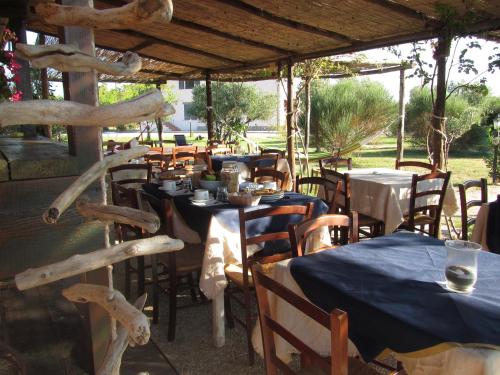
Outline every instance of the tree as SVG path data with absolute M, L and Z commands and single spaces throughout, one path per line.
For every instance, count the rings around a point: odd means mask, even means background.
M 397 121 L 397 104 L 382 84 L 368 80 L 359 80 L 352 78 L 342 80 L 336 84 L 332 85 L 325 82 L 317 82 L 312 85 L 311 125 L 313 130 L 318 129 L 318 137 L 317 141 L 321 146 L 333 151 L 337 148 L 350 151 L 361 145 L 363 141 L 378 134 L 389 126 L 392 122 Z
M 262 94 L 253 86 L 242 83 L 225 83 L 217 82 L 212 84 L 213 96 L 213 105 L 214 131 L 216 139 L 230 141 L 233 139 L 236 134 L 244 134 L 251 122 L 258 120 L 265 120 L 270 118 L 273 114 L 277 105 L 277 97 L 273 94 Z M 207 120 L 206 105 L 206 89 L 204 85 L 200 85 L 193 88 L 193 103 L 189 111 L 190 114 L 199 119 L 205 121 Z

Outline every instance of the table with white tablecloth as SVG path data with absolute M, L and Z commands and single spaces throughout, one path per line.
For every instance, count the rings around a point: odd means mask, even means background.
M 381 168 L 363 168 L 344 171 L 349 174 L 351 183 L 351 198 L 350 209 L 385 222 L 385 234 L 392 233 L 403 222 L 404 215 L 408 213 L 411 190 L 412 176 L 414 172 Z M 458 203 L 450 181 L 448 185 L 443 204 L 443 213 L 448 216 L 452 216 L 458 209 Z M 419 188 L 437 187 L 441 182 L 438 180 L 426 180 L 419 183 Z M 417 199 L 417 207 L 423 204 Z

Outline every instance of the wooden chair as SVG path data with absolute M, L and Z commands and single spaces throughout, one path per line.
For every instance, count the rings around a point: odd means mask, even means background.
M 280 190 L 284 190 L 286 179 L 287 173 L 283 172 L 272 169 L 259 169 L 257 170 L 251 170 L 251 175 L 250 179 L 254 182 L 258 182 L 267 177 L 272 178 L 276 183 Z
M 331 214 L 323 215 L 317 218 L 310 219 L 297 224 L 289 225 L 289 233 L 292 252 L 293 257 L 305 255 L 306 246 L 305 246 L 308 238 L 315 230 L 321 227 L 327 226 L 330 228 L 337 228 L 346 234 L 340 237 L 343 239 L 337 244 L 333 244 L 333 247 L 350 243 L 354 243 L 359 241 L 358 232 L 358 216 L 355 211 L 351 211 L 347 217 L 347 215 Z M 312 248 L 307 252 L 311 253 L 323 250 L 323 248 L 312 249 Z
M 261 149 L 261 156 L 272 155 L 277 155 L 278 158 L 285 158 L 286 156 L 286 152 L 285 150 L 275 149 Z
M 187 142 L 186 138 L 184 134 L 175 134 L 174 137 L 175 142 L 175 146 L 190 146 Z
M 146 162 L 151 165 L 152 168 L 158 169 L 161 171 L 168 169 L 172 162 L 172 157 L 168 155 L 160 154 L 147 154 L 145 157 Z
M 396 158 L 395 166 L 395 170 L 399 170 L 402 168 L 420 168 L 431 171 L 432 172 L 436 172 L 437 170 L 437 164 L 433 164 L 417 161 L 401 161 L 397 159 Z
M 451 172 L 433 172 L 423 175 L 414 174 L 412 180 L 410 200 L 409 211 L 408 215 L 404 218 L 404 222 L 400 227 L 413 231 L 419 231 L 434 237 L 438 239 L 440 231 L 440 221 L 443 204 L 446 191 L 450 178 Z M 420 186 L 422 181 L 434 180 L 433 179 L 443 180 L 440 188 L 421 189 Z M 437 200 L 439 203 L 429 203 L 417 207 L 417 198 L 432 199 Z M 427 232 L 425 226 L 430 226 Z
M 264 169 L 272 169 L 276 170 L 277 168 L 278 159 L 278 155 L 266 155 L 262 156 L 253 156 L 249 162 L 248 161 L 247 165 L 250 171 Z
M 328 179 L 328 180 L 337 182 L 337 188 L 335 202 L 334 206 L 331 212 L 336 213 L 340 213 L 346 215 L 351 211 L 351 185 L 349 173 L 341 173 L 334 170 L 326 169 L 321 169 L 322 177 Z M 365 236 L 370 238 L 383 235 L 385 231 L 385 226 L 383 221 L 376 219 L 364 214 L 358 213 L 359 232 Z M 363 228 L 367 227 L 368 231 Z
M 117 183 L 121 185 L 134 184 L 138 184 L 149 183 L 151 180 L 152 170 L 152 166 L 149 164 L 125 164 L 110 168 L 108 170 L 111 181 Z M 121 178 L 120 175 L 128 172 L 139 175 L 143 175 L 144 177 Z
M 196 301 L 197 290 L 193 276 L 194 273 L 199 274 L 201 271 L 204 253 L 204 245 L 188 243 L 184 241 L 184 248 L 181 250 L 164 254 L 160 253 L 152 256 L 151 258 L 153 293 L 153 323 L 157 324 L 159 315 L 159 293 L 164 292 L 168 295 L 169 301 L 168 341 L 175 340 L 176 320 L 178 305 L 179 287 L 183 285 L 182 280 L 186 279 L 191 291 L 191 298 Z M 159 199 L 149 194 L 142 191 L 141 196 L 143 201 L 147 201 L 152 208 L 158 213 L 162 224 L 159 233 L 164 234 L 174 238 L 173 227 L 173 209 L 171 201 L 167 199 Z M 158 266 L 162 267 L 167 271 L 161 274 L 158 271 Z
M 231 148 L 227 147 L 207 147 L 207 154 L 210 155 L 230 155 L 232 152 Z
M 320 170 L 324 169 L 328 169 L 332 170 L 337 171 L 339 167 L 344 167 L 348 169 L 346 170 L 352 170 L 352 158 L 343 158 L 336 156 L 330 156 L 332 157 L 322 158 L 324 159 L 319 159 L 319 164 Z
M 322 373 L 333 375 L 374 375 L 378 373 L 357 359 L 348 357 L 348 316 L 346 312 L 335 308 L 329 313 L 323 310 L 306 299 L 298 295 L 283 285 L 266 275 L 259 264 L 252 264 L 252 270 L 257 298 L 260 324 L 262 336 L 266 374 L 273 375 L 280 373 L 289 374 L 318 374 Z M 315 350 L 305 343 L 292 332 L 283 326 L 271 312 L 271 304 L 269 298 L 271 294 L 287 302 L 291 308 L 297 309 L 307 316 L 320 324 L 331 332 L 331 352 L 329 357 L 322 357 Z M 277 356 L 275 339 L 278 335 L 296 348 L 300 352 L 301 363 L 303 367 L 300 372 L 296 372 Z
M 251 221 L 267 217 L 277 217 L 285 215 L 301 215 L 304 220 L 310 218 L 312 211 L 313 203 L 308 203 L 307 205 L 279 206 L 245 212 L 243 208 L 239 209 L 240 236 L 241 254 L 242 263 L 239 265 L 227 265 L 225 268 L 225 274 L 229 284 L 225 291 L 225 310 L 229 326 L 233 329 L 235 320 L 246 328 L 249 363 L 253 366 L 254 358 L 254 353 L 251 341 L 253 322 L 251 310 L 251 291 L 253 288 L 253 280 L 250 274 L 250 270 L 249 266 L 251 262 L 259 262 L 265 264 L 285 259 L 290 257 L 292 252 L 288 249 L 284 252 L 279 252 L 269 255 L 265 255 L 263 250 L 257 252 L 249 257 L 247 247 L 250 245 L 259 245 L 272 241 L 289 240 L 289 235 L 288 231 L 276 232 L 261 234 L 251 237 L 247 237 L 247 223 Z M 231 303 L 232 299 L 244 308 L 245 315 L 245 319 L 242 320 L 232 314 Z M 238 292 L 243 293 L 243 299 L 236 297 Z
M 299 193 L 317 196 L 319 192 L 320 186 L 323 190 L 324 196 L 323 201 L 328 205 L 329 209 L 328 213 L 334 213 L 335 207 L 334 205 L 335 203 L 337 187 L 337 183 L 326 179 L 322 177 L 301 177 L 297 175 L 296 178 L 295 189 L 297 193 Z
M 464 240 L 468 240 L 468 227 L 474 224 L 477 218 L 473 217 L 469 217 L 468 210 L 472 207 L 479 207 L 483 204 L 488 202 L 487 183 L 487 178 L 482 178 L 479 180 L 470 180 L 466 181 L 462 184 L 458 184 L 461 207 L 461 238 Z M 473 188 L 481 188 L 481 196 L 479 200 L 471 200 L 467 201 L 467 190 Z
M 194 164 L 197 156 L 197 146 L 180 146 L 173 148 L 172 153 L 172 161 L 174 168 L 183 167 L 188 164 Z

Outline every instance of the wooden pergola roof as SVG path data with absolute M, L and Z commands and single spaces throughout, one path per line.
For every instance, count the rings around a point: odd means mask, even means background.
M 170 24 L 154 24 L 149 27 L 139 27 L 128 30 L 95 30 L 95 40 L 98 47 L 118 52 L 133 51 L 145 58 L 160 61 L 153 69 L 147 62 L 140 74 L 147 75 L 153 81 L 163 81 L 169 79 L 203 79 L 209 71 L 213 80 L 249 80 L 276 77 L 277 65 L 317 57 L 342 54 L 436 37 L 445 32 L 434 0 L 316 0 L 173 0 L 173 18 Z M 439 3 L 452 8 L 461 16 L 472 10 L 475 17 L 462 32 L 467 34 L 491 32 L 490 37 L 498 37 L 500 28 L 500 8 L 497 1 L 486 1 L 440 0 Z M 32 19 L 27 26 L 30 30 L 51 35 L 58 35 L 58 28 Z M 94 0 L 94 5 L 97 9 L 124 5 L 126 0 Z

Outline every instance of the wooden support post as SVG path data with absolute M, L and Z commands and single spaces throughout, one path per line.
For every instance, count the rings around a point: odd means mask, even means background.
M 30 71 L 29 62 L 25 60 L 18 59 L 17 63 L 21 66 L 17 74 L 19 75 L 20 80 L 17 86 L 18 90 L 22 92 L 22 100 L 33 100 L 33 95 L 32 88 Z M 14 19 L 10 22 L 16 35 L 19 43 L 27 43 L 26 29 L 24 20 L 20 19 Z M 36 137 L 37 133 L 36 130 L 36 126 L 27 124 L 22 126 L 23 138 L 29 138 Z M 14 48 L 15 50 L 15 43 Z
M 44 68 L 40 70 L 40 74 L 42 89 L 42 99 L 49 99 L 49 85 L 47 68 Z M 52 138 L 52 129 L 50 125 L 47 125 L 42 127 L 44 135 L 48 138 Z M 39 43 L 42 45 L 46 44 L 45 43 L 45 35 L 43 34 L 39 34 Z
M 401 66 L 400 72 L 400 76 L 399 99 L 399 119 L 397 133 L 397 153 L 396 157 L 398 161 L 403 159 L 404 150 L 405 116 L 405 68 Z
M 158 130 L 159 145 L 161 146 L 163 145 L 162 138 L 163 126 L 161 117 L 157 117 L 159 118 L 156 118 L 157 132 Z M 161 93 L 161 84 L 157 82 L 156 87 Z
M 89 335 L 87 347 L 89 367 L 85 369 L 90 373 L 94 373 L 95 369 L 99 368 L 104 358 L 111 336 L 109 315 L 103 308 L 95 304 L 89 304 L 84 307 L 83 312 L 86 318 L 87 331 Z M 67 133 L 72 134 L 72 145 L 74 154 L 78 157 L 80 169 L 82 173 L 102 158 L 102 148 L 101 127 L 74 127 Z M 80 73 L 72 72 L 68 74 L 68 82 L 67 89 L 71 101 L 98 106 L 97 78 L 95 72 Z M 95 56 L 94 32 L 92 28 L 74 27 L 64 27 L 64 42 L 68 44 L 75 44 L 80 50 Z M 81 282 L 100 285 L 108 285 L 108 273 L 106 267 L 101 269 L 86 273 L 82 275 Z M 68 5 L 88 7 L 93 7 L 93 0 L 61 0 L 62 5 Z
M 294 184 L 295 182 L 295 175 L 296 171 L 295 162 L 295 149 L 294 145 L 295 131 L 293 121 L 293 76 L 292 72 L 293 68 L 293 64 L 290 59 L 287 66 L 287 131 L 287 145 L 288 161 L 290 169 L 291 176 L 290 177 Z
M 213 110 L 212 93 L 212 89 L 210 72 L 206 72 L 206 88 L 207 120 L 207 124 L 208 140 L 213 140 L 214 136 L 213 123 Z
M 440 37 L 434 51 L 434 59 L 436 60 L 437 72 L 436 97 L 435 98 L 431 122 L 433 131 L 432 138 L 432 154 L 433 162 L 437 164 L 438 168 L 442 170 L 445 160 L 444 144 L 443 142 L 446 129 L 445 113 L 446 91 L 446 78 L 447 70 L 446 65 L 450 50 L 451 42 L 451 37 Z

